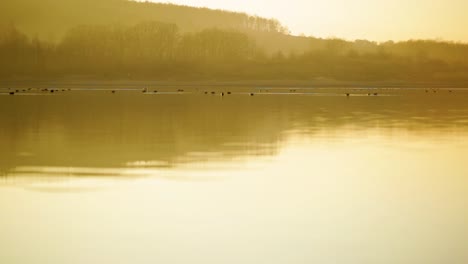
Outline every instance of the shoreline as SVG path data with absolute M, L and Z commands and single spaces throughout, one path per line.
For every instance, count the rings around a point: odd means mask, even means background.
M 252 87 L 263 87 L 318 88 L 468 88 L 468 83 L 442 83 L 420 82 L 390 81 L 362 82 L 337 81 L 333 80 L 310 80 L 306 81 L 300 80 L 258 80 L 226 81 L 210 80 L 202 81 L 198 80 L 190 81 L 147 80 L 115 79 L 74 79 L 34 80 L 8 80 L 0 81 L 0 88 L 18 88 L 34 86 L 38 88 L 49 87 L 54 87 L 67 88 L 76 87 L 93 89 L 109 87 L 110 88 L 116 88 L 121 87 L 138 89 L 148 87 L 152 87 L 156 88 L 165 87 L 237 87 L 241 88 Z

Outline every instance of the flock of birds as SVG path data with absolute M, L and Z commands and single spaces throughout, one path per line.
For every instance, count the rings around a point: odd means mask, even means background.
M 233 93 L 229 91 L 227 92 L 204 91 L 205 96 L 206 95 L 211 94 L 211 95 L 215 95 L 219 93 L 219 95 L 223 96 L 232 94 Z M 379 96 L 379 92 L 375 92 L 369 93 L 368 91 L 367 96 Z M 257 92 L 260 94 L 263 93 L 267 93 L 270 91 L 267 89 L 261 89 Z M 293 94 L 297 92 L 297 89 L 290 89 L 288 94 Z M 143 93 L 147 93 L 150 92 L 147 87 L 142 90 Z M 343 94 L 347 97 L 349 97 L 353 95 L 353 94 L 348 92 L 348 93 Z M 177 92 L 181 93 L 186 92 L 182 89 L 178 89 Z M 433 94 L 434 93 L 438 93 L 438 89 L 432 89 Z M 251 96 L 253 96 L 257 93 L 251 92 L 247 93 Z M 362 91 L 367 91 L 370 89 L 357 89 L 355 90 Z M 431 91 L 427 89 L 426 88 L 425 92 L 428 93 Z M 151 92 L 154 93 L 159 93 L 157 92 L 159 91 L 155 90 Z M 452 93 L 452 90 L 448 90 L 449 93 Z M 112 91 L 113 94 L 116 91 Z M 361 95 L 361 93 L 358 94 Z
M 231 95 L 233 93 L 229 91 L 225 92 L 219 92 L 214 91 L 208 92 L 210 91 L 204 91 L 204 94 L 209 95 L 207 94 L 216 95 L 218 93 L 219 93 L 219 95 L 223 96 L 227 95 Z M 158 91 L 157 90 L 151 91 L 148 90 L 148 88 L 145 88 L 141 91 L 144 93 L 158 93 Z M 183 93 L 186 91 L 182 89 L 178 89 L 177 92 L 179 93 Z M 254 96 L 256 94 L 254 93 L 249 93 L 250 96 Z M 113 90 L 112 93 L 114 93 L 117 91 Z
M 13 95 L 21 93 L 35 92 L 48 93 L 52 93 L 50 94 L 61 92 L 72 91 L 72 89 L 45 88 L 40 88 L 42 89 L 37 88 L 17 89 L 13 90 L 9 87 L 8 92 L 9 95 Z M 214 95 L 219 94 L 220 96 L 231 95 L 232 93 L 231 91 L 223 92 L 225 91 L 220 92 L 212 91 L 203 91 L 203 93 L 207 95 L 209 94 Z M 360 89 L 362 90 L 356 89 L 359 91 L 366 91 L 368 96 L 377 96 L 380 94 L 377 92 L 373 92 L 369 93 L 367 89 Z M 142 93 L 150 93 L 155 94 L 159 92 L 156 90 L 151 91 L 147 88 L 143 88 Z M 437 93 L 440 89 L 425 89 L 425 93 Z M 261 89 L 256 92 L 260 94 L 263 93 L 267 93 L 270 91 L 267 89 Z M 289 94 L 297 93 L 297 89 L 289 89 Z M 348 92 L 344 94 L 346 97 L 350 97 L 353 95 L 357 95 L 357 93 L 353 94 Z M 255 96 L 257 94 L 254 92 L 248 92 L 247 94 L 251 96 Z M 186 91 L 182 89 L 178 89 L 177 92 L 179 93 L 183 93 Z M 116 90 L 111 90 L 111 93 L 114 94 L 118 91 Z M 453 92 L 452 90 L 448 90 L 449 94 Z M 363 95 L 363 93 L 358 93 L 359 95 Z
M 60 92 L 71 91 L 71 89 L 66 89 L 48 88 L 41 88 L 43 89 L 36 88 L 18 89 L 11 90 L 13 89 L 9 88 L 8 90 L 8 94 L 11 95 L 13 95 L 21 93 L 40 92 L 45 93 L 56 93 Z

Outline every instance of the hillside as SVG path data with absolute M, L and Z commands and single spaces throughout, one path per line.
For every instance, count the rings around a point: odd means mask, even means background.
M 286 33 L 287 29 L 276 20 L 252 16 L 245 14 L 205 8 L 197 8 L 170 4 L 138 2 L 123 0 L 33 0 L 2 0 L 0 4 L 0 23 L 8 23 L 13 22 L 20 30 L 32 35 L 62 37 L 66 31 L 72 27 L 85 24 L 111 24 L 132 25 L 144 21 L 156 21 L 177 24 L 181 32 L 192 32 L 214 27 L 234 29 L 246 32 L 248 31 L 278 33 Z
M 0 79 L 29 78 L 54 78 L 68 76 L 87 76 L 91 78 L 121 78 L 126 75 L 141 79 L 178 80 L 313 80 L 321 79 L 354 82 L 381 81 L 422 82 L 463 85 L 468 82 L 468 44 L 421 40 L 378 43 L 365 40 L 347 41 L 339 39 L 324 39 L 288 35 L 287 29 L 276 20 L 262 18 L 241 13 L 166 4 L 144 3 L 121 0 L 16 0 L 0 1 Z
M 5 0 L 0 2 L 0 24 L 12 23 L 20 30 L 30 36 L 37 36 L 41 39 L 46 40 L 59 41 L 70 28 L 81 25 L 103 25 L 116 24 L 126 26 L 133 25 L 145 21 L 155 21 L 176 24 L 181 32 L 197 32 L 208 28 L 234 29 L 245 33 L 257 39 L 260 45 L 264 47 L 269 54 L 280 50 L 287 53 L 294 52 L 302 52 L 307 49 L 309 42 L 306 38 L 295 37 L 287 35 L 288 29 L 275 19 L 268 19 L 241 13 L 160 3 L 139 2 L 124 0 L 68 0 L 64 1 L 58 0 Z

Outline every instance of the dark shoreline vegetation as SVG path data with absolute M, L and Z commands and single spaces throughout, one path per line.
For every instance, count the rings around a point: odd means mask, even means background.
M 0 15 L 4 13 L 14 17 L 5 16 L 0 21 L 0 80 L 5 83 L 16 83 L 32 81 L 71 80 L 124 80 L 128 81 L 153 80 L 172 83 L 194 81 L 210 84 L 234 84 L 240 82 L 251 84 L 284 84 L 338 86 L 357 86 L 361 85 L 378 86 L 447 86 L 460 87 L 468 85 L 468 44 L 425 40 L 377 43 L 364 40 L 351 41 L 291 36 L 286 28 L 277 21 L 238 13 L 165 4 L 141 3 L 113 0 L 85 1 L 72 0 L 64 4 L 56 0 L 48 0 L 26 9 L 29 0 L 21 0 L 14 3 L 0 3 Z M 59 37 L 55 39 L 44 37 L 52 33 Z

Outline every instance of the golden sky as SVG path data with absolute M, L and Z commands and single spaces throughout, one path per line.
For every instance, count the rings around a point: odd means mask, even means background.
M 349 39 L 367 39 L 379 41 L 389 40 L 424 39 L 435 39 L 452 40 L 468 42 L 468 15 L 464 14 L 468 11 L 468 0 L 322 0 L 197 0 L 151 0 L 155 2 L 168 2 L 186 5 L 240 11 L 263 16 L 276 18 L 289 27 L 293 34 L 303 34 L 321 37 L 337 37 Z

